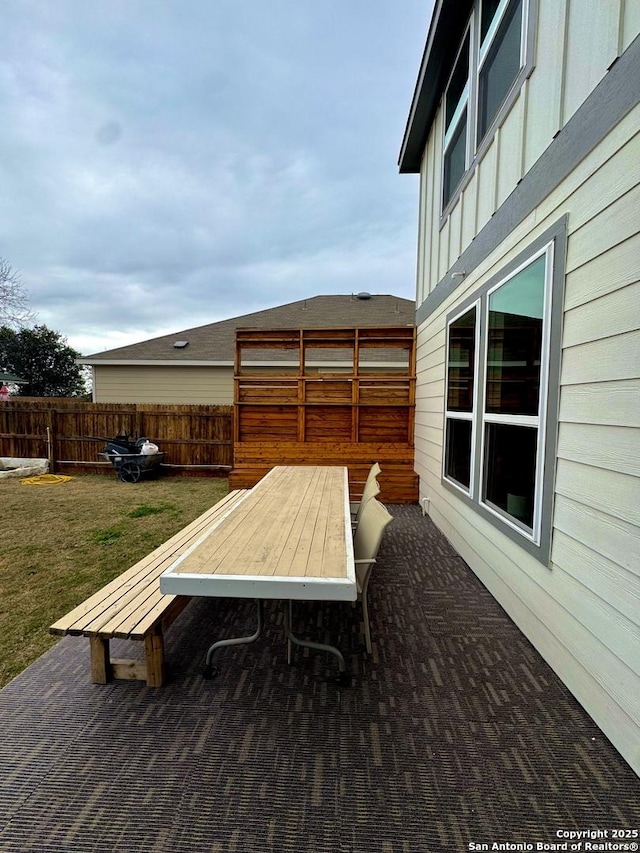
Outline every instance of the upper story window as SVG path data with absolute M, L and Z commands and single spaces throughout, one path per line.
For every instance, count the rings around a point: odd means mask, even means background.
M 446 204 L 459 184 L 468 166 L 468 106 L 470 85 L 469 84 L 469 56 L 470 32 L 468 31 L 460 51 L 445 95 L 445 128 L 444 153 L 443 196 Z
M 524 64 L 523 49 L 523 10 L 524 0 L 513 0 L 497 5 L 493 2 L 483 3 L 481 23 L 481 32 L 486 27 L 479 53 L 478 98 L 478 142 L 482 141 Z M 485 5 L 490 9 L 485 17 Z
M 445 93 L 444 104 L 445 122 L 443 149 L 442 209 L 445 215 L 461 184 L 464 177 L 482 152 L 501 113 L 508 108 L 510 95 L 516 93 L 530 62 L 527 34 L 527 24 L 530 0 L 475 0 L 475 5 Z

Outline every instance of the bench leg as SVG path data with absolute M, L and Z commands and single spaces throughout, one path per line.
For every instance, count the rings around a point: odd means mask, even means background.
M 147 686 L 152 687 L 163 687 L 165 676 L 164 649 L 164 642 L 161 628 L 158 625 L 154 630 L 150 631 L 145 637 L 146 668 L 147 672 Z
M 100 684 L 107 684 L 111 675 L 111 670 L 109 652 L 109 640 L 98 636 L 89 637 L 90 643 L 91 669 L 91 678 L 93 683 Z
M 162 629 L 158 625 L 154 630 L 150 631 L 144 639 L 145 647 L 145 661 L 110 659 L 109 640 L 98 636 L 90 637 L 91 677 L 93 683 L 100 684 L 107 684 L 111 679 L 138 680 L 146 680 L 147 686 L 152 687 L 162 687 L 165 679 L 164 646 Z

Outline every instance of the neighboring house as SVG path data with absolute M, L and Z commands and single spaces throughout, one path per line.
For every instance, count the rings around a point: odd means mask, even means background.
M 82 364 L 91 365 L 93 373 L 93 398 L 95 402 L 120 402 L 194 404 L 233 404 L 234 344 L 236 328 L 281 329 L 350 326 L 354 327 L 415 324 L 415 305 L 413 301 L 390 295 L 373 295 L 363 292 L 356 295 L 319 296 L 252 313 L 84 357 L 78 360 Z M 269 351 L 255 354 L 256 370 L 266 370 L 275 363 L 279 370 L 286 366 L 290 353 Z M 340 362 L 340 353 L 327 353 L 326 358 L 316 363 L 315 368 L 337 370 L 348 367 Z
M 639 334 L 640 174 L 640 2 L 624 0 L 575 3 L 563 0 L 437 0 L 400 155 L 400 172 L 420 174 L 417 316 L 416 466 L 425 510 L 635 770 L 640 772 L 640 462 L 640 339 Z M 533 696 L 543 688 L 531 683 Z
M 20 384 L 27 384 L 27 380 L 20 378 L 13 374 L 0 370 L 0 400 L 7 400 L 10 396 Z

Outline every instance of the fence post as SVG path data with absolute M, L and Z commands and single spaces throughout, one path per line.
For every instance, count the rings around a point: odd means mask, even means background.
M 52 431 L 50 426 L 46 426 L 47 438 L 47 453 L 49 464 L 49 472 L 54 474 L 54 460 Z
M 49 457 L 49 469 L 51 473 L 55 473 L 55 438 L 57 434 L 57 413 L 55 407 L 50 410 L 50 424 L 48 428 L 48 434 L 50 434 Z

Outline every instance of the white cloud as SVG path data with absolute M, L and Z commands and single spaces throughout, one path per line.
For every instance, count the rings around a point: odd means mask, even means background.
M 0 144 L 0 184 L 9 203 L 0 207 L 0 254 L 21 272 L 38 318 L 63 334 L 82 352 L 99 350 L 320 293 L 384 292 L 413 297 L 418 182 L 397 172 L 396 161 L 428 24 L 430 4 L 413 0 L 399 6 L 391 1 L 310 4 L 281 0 L 272 3 L 192 0 L 179 3 L 59 0 L 55 4 L 10 0 L 3 7 L 4 49 L 0 59 L 0 82 L 7 101 Z

